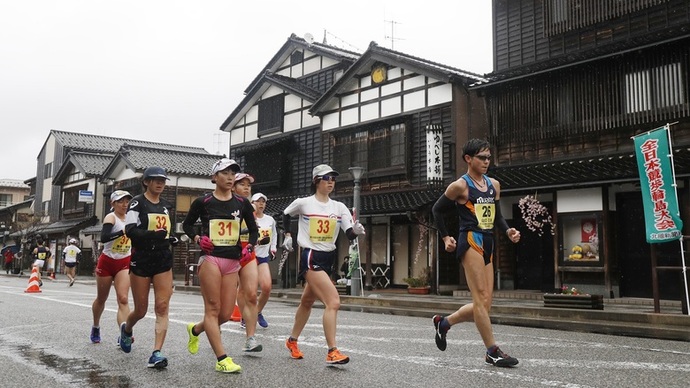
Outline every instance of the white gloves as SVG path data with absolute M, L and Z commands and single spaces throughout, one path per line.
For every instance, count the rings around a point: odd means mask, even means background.
M 283 248 L 288 251 L 291 252 L 293 251 L 293 243 L 292 238 L 291 236 L 286 236 L 282 245 Z
M 363 225 L 361 224 L 359 220 L 356 220 L 352 227 L 354 233 L 358 235 L 365 235 L 365 229 Z

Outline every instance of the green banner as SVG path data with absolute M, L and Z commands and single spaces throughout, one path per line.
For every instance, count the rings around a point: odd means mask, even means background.
M 675 183 L 675 178 L 672 164 L 668 132 L 668 125 L 634 137 L 635 150 L 640 178 L 646 229 L 646 239 L 648 243 L 660 243 L 679 240 L 682 236 L 682 223 L 679 212 Z

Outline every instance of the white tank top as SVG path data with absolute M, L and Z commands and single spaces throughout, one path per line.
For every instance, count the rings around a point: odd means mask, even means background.
M 131 240 L 126 236 L 124 235 L 119 237 L 104 244 L 103 253 L 111 258 L 116 259 L 122 259 L 127 257 L 131 255 Z M 112 228 L 112 232 L 124 231 L 125 225 L 125 221 L 120 219 L 114 214 L 115 223 Z

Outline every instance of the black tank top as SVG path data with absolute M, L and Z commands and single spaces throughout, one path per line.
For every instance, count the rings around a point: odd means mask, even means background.
M 483 192 L 478 189 L 472 179 L 466 174 L 461 177 L 466 180 L 468 187 L 468 201 L 463 205 L 458 204 L 459 221 L 460 231 L 466 231 L 470 230 L 485 233 L 492 233 L 496 209 L 495 208 L 495 199 L 496 191 L 489 178 L 484 175 L 482 177 L 487 185 L 487 191 Z

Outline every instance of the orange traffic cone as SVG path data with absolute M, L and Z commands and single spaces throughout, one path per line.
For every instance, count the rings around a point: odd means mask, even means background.
M 232 320 L 230 321 L 239 322 L 242 318 L 242 317 L 241 313 L 237 304 L 236 304 L 234 308 L 233 312 L 230 319 Z
M 27 293 L 38 293 L 42 292 L 39 285 L 38 272 L 38 271 L 37 267 L 33 267 L 32 270 L 29 280 L 29 284 L 26 290 L 24 291 Z

